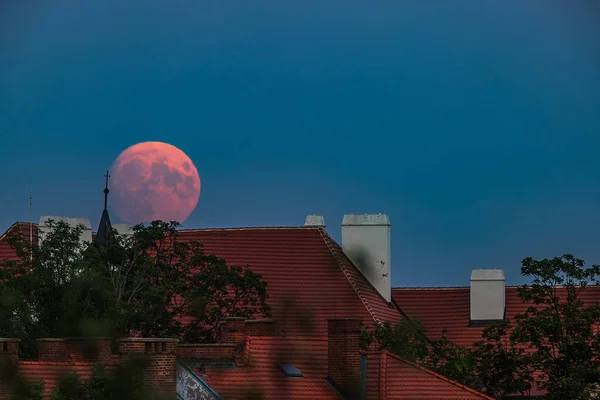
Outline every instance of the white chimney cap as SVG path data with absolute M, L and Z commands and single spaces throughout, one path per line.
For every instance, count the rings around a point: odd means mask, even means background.
M 470 281 L 505 281 L 504 271 L 501 269 L 474 269 L 471 274 Z
M 387 214 L 347 214 L 343 216 L 342 226 L 362 226 L 366 225 L 391 226 L 390 220 Z
M 307 216 L 305 222 L 304 226 L 323 227 L 323 229 L 326 225 L 325 224 L 324 217 L 320 215 L 313 214 Z

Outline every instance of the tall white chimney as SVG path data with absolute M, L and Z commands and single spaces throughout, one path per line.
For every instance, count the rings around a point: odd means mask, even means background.
M 386 300 L 391 302 L 391 249 L 390 236 L 391 226 L 389 218 L 386 214 L 349 214 L 343 216 L 342 229 L 342 249 L 354 264 Z
M 59 222 L 64 222 L 73 228 L 81 225 L 83 230 L 80 236 L 80 242 L 85 242 L 92 243 L 92 233 L 91 224 L 89 219 L 81 218 L 75 218 L 56 216 L 41 216 L 39 223 L 39 241 L 41 242 L 46 234 L 47 234 L 53 229 L 48 225 L 48 221 L 50 220 L 54 221 L 55 224 Z
M 500 269 L 476 269 L 472 271 L 470 279 L 470 317 L 472 325 L 485 325 L 494 322 L 499 322 L 504 319 L 505 311 L 505 280 L 504 271 Z
M 324 217 L 320 215 L 313 214 L 311 215 L 307 215 L 304 226 L 320 227 L 324 228 L 326 227 L 324 219 Z

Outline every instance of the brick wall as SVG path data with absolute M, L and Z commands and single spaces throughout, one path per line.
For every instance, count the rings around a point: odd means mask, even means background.
M 44 361 L 57 362 L 68 361 L 68 358 L 66 350 L 66 340 L 59 338 L 43 338 L 37 339 L 38 349 L 38 361 Z
M 159 390 L 172 393 L 176 392 L 176 378 L 177 352 L 179 339 L 167 338 L 123 338 L 118 340 L 119 346 L 119 354 L 124 358 L 137 355 L 146 357 L 148 362 L 145 378 Z
M 180 344 L 177 350 L 177 356 L 182 359 L 199 360 L 233 360 L 235 354 L 236 344 L 231 343 L 229 344 Z
M 258 320 L 245 320 L 245 332 L 247 336 L 268 336 L 270 337 L 275 336 L 275 322 L 271 319 L 262 319 Z
M 8 399 L 11 391 L 11 381 L 8 379 L 13 365 L 18 359 L 18 350 L 20 339 L 8 338 L 0 338 L 0 399 Z
M 237 317 L 228 317 L 224 322 L 221 327 L 221 343 L 232 343 L 237 344 L 244 341 L 246 333 L 245 332 L 245 318 Z
M 20 339 L 12 338 L 0 338 L 0 356 L 9 358 L 13 361 L 18 361 L 18 355 Z
M 359 393 L 360 365 L 360 319 L 330 319 L 328 322 L 328 377 L 342 392 L 351 397 Z
M 89 361 L 94 360 L 105 361 L 111 359 L 112 355 L 111 342 L 111 338 L 65 338 L 65 348 L 67 356 L 71 361 Z

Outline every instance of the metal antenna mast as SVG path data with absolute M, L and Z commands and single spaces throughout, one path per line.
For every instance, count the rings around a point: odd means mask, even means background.
M 30 214 L 30 236 L 30 240 L 31 250 L 33 247 L 33 230 L 32 225 L 33 227 L 32 218 L 32 191 L 30 190 L 29 202 Z M 32 260 L 32 252 L 30 249 L 30 263 Z

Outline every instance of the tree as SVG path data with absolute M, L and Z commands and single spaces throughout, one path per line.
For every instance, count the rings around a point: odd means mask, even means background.
M 580 295 L 590 285 L 599 282 L 600 266 L 584 267 L 584 261 L 569 255 L 550 259 L 536 260 L 526 257 L 522 262 L 521 274 L 531 279 L 531 284 L 518 287 L 518 295 L 521 301 L 530 305 L 524 314 L 516 316 L 515 320 L 485 327 L 481 341 L 476 342 L 472 348 L 464 348 L 450 341 L 444 334 L 437 340 L 428 340 L 425 331 L 417 321 L 405 320 L 395 327 L 387 325 L 377 327 L 374 331 L 364 330 L 360 340 L 364 348 L 376 342 L 378 349 L 387 349 L 407 359 L 415 361 L 449 378 L 500 399 L 516 396 L 527 396 L 535 384 L 546 390 L 548 399 L 591 399 L 598 395 L 600 378 L 600 297 L 595 303 L 584 305 Z M 543 382 L 534 382 L 534 371 L 542 372 Z
M 420 320 L 404 319 L 394 327 L 388 323 L 376 325 L 373 331 L 364 326 L 361 332 L 361 348 L 366 349 L 373 345 L 378 350 L 387 350 L 400 356 L 409 361 L 414 362 L 459 382 L 477 389 L 481 386 L 474 373 L 476 366 L 476 361 L 471 349 L 461 347 L 448 340 L 444 332 L 441 338 L 437 340 L 428 340 L 424 328 Z
M 86 382 L 82 382 L 77 374 L 73 372 L 64 374 L 58 378 L 56 389 L 51 393 L 51 400 L 94 400 L 117 399 L 144 400 L 165 400 L 174 398 L 172 393 L 162 393 L 152 384 L 145 377 L 148 365 L 148 359 L 143 356 L 128 359 L 116 366 L 110 371 L 102 364 L 96 364 L 90 377 Z
M 589 399 L 600 381 L 600 298 L 596 303 L 585 305 L 579 295 L 591 284 L 599 284 L 600 266 L 596 265 L 585 268 L 584 261 L 567 254 L 560 257 L 538 260 L 526 257 L 522 262 L 522 274 L 532 278 L 532 284 L 519 287 L 519 297 L 525 302 L 531 305 L 524 314 L 515 316 L 517 323 L 512 335 L 513 340 L 532 349 L 532 362 L 534 367 L 545 375 L 546 380 L 541 383 L 541 387 L 547 390 L 549 399 Z
M 514 339 L 509 337 L 507 333 L 510 327 L 510 321 L 506 321 L 500 324 L 490 326 L 485 328 L 482 336 L 484 340 L 475 343 L 475 348 L 473 352 L 476 361 L 475 372 L 481 388 L 489 395 L 498 399 L 504 399 L 519 395 L 526 398 L 530 395 L 533 384 L 533 368 L 531 356 L 524 351 L 523 346 L 519 346 Z
M 135 335 L 154 337 L 177 336 L 189 341 L 214 341 L 218 339 L 220 323 L 228 316 L 258 317 L 269 316 L 270 310 L 266 303 L 266 283 L 246 266 L 229 266 L 224 259 L 203 253 L 201 244 L 179 240 L 178 224 L 155 221 L 147 226 L 134 226 L 132 237 L 119 237 L 105 246 L 79 242 L 81 228 L 73 228 L 62 222 L 48 224 L 53 228 L 40 243 L 29 244 L 22 236 L 13 236 L 9 240 L 18 257 L 19 261 L 0 261 L 0 336 L 18 337 L 22 339 L 25 356 L 35 356 L 35 339 L 42 337 L 55 337 L 97 335 L 115 337 Z

